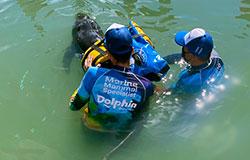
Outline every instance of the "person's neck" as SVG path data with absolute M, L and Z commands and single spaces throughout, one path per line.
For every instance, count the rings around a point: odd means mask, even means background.
M 208 62 L 209 61 L 197 61 L 193 62 L 189 65 L 194 66 L 199 66 L 204 64 Z
M 122 66 L 120 67 L 130 68 L 129 62 L 125 63 L 116 62 L 114 63 L 113 61 L 113 65 Z

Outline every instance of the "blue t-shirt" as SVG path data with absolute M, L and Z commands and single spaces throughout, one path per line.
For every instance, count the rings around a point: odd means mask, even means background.
M 179 74 L 178 81 L 173 86 L 174 92 L 189 93 L 196 93 L 208 87 L 213 85 L 217 85 L 223 77 L 224 73 L 224 65 L 221 58 L 220 58 L 218 54 L 214 49 L 211 54 L 211 56 L 210 60 L 206 63 L 199 66 L 189 66 Z
M 128 121 L 132 119 L 143 106 L 144 102 L 152 95 L 154 91 L 154 87 L 152 83 L 147 79 L 143 77 L 136 75 L 126 68 L 118 66 L 114 66 L 113 69 L 109 69 L 97 67 L 91 67 L 86 73 L 82 80 L 77 93 L 82 100 L 82 106 L 88 101 L 88 115 L 94 117 L 98 121 L 102 121 L 101 124 L 103 128 L 113 128 L 115 129 L 123 127 Z

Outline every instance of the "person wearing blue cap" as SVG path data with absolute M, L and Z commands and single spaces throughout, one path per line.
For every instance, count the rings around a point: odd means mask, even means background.
M 182 47 L 182 56 L 187 63 L 189 64 L 186 69 L 181 72 L 178 78 L 178 82 L 173 85 L 174 91 L 185 93 L 195 93 L 212 85 L 217 85 L 223 77 L 224 71 L 224 65 L 221 59 L 218 54 L 213 48 L 213 40 L 210 34 L 204 30 L 200 28 L 195 28 L 189 32 L 185 31 L 180 31 L 176 34 L 175 38 L 175 42 Z
M 83 121 L 88 128 L 100 131 L 115 131 L 126 130 L 131 122 L 143 108 L 145 103 L 149 97 L 153 95 L 154 87 L 152 83 L 146 78 L 136 75 L 130 71 L 129 66 L 130 57 L 133 52 L 132 41 L 131 35 L 126 27 L 117 24 L 113 24 L 108 29 L 105 35 L 104 44 L 107 49 L 109 57 L 113 64 L 113 68 L 109 69 L 100 67 L 90 67 L 84 76 L 78 89 L 71 99 L 70 102 L 70 109 L 74 111 L 84 109 Z

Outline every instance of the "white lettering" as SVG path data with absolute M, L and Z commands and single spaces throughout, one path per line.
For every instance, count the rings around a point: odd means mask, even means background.
M 112 102 L 108 99 L 105 99 L 104 103 L 106 104 L 110 104 Z
M 138 83 L 136 83 L 129 81 L 125 79 L 126 80 L 120 80 L 113 77 L 107 76 L 106 75 L 105 80 L 103 86 L 103 92 L 109 94 L 121 96 L 135 97 L 137 95 L 138 87 Z M 112 105 L 113 105 L 116 103 L 113 101 L 111 101 Z M 120 103 L 116 104 L 117 105 Z
M 113 83 L 114 81 L 114 77 L 110 77 L 111 79 L 110 78 L 109 80 L 109 76 L 106 76 L 105 82 L 109 82 Z
M 108 89 L 107 88 L 103 88 L 103 92 L 106 93 Z
M 106 82 L 112 83 L 116 85 L 125 86 L 133 87 L 137 88 L 138 84 L 136 83 L 130 82 L 126 80 L 122 81 L 123 80 L 114 79 L 114 77 L 112 77 L 106 76 L 105 81 Z M 111 84 L 104 83 L 105 88 L 106 87 L 110 87 Z
M 104 87 L 111 88 L 111 83 L 107 84 L 108 83 L 104 83 Z
M 122 110 L 124 110 L 124 108 L 130 110 L 136 108 L 137 104 L 132 101 L 132 100 L 129 102 L 128 102 L 124 99 L 121 101 L 115 99 L 115 98 L 110 99 L 103 97 L 105 96 L 97 95 L 97 102 L 100 104 L 104 104 L 102 105 L 108 108 L 113 107 L 115 110 L 118 106 L 119 108 L 117 109 Z
M 102 103 L 105 99 L 103 96 L 97 95 L 97 101 L 98 103 Z
M 122 105 L 120 106 L 124 106 L 127 107 L 128 105 L 128 104 L 125 99 L 122 101 Z
M 137 104 L 136 103 L 132 103 L 131 106 L 132 108 L 136 108 Z
M 113 107 L 115 110 L 116 106 L 120 106 L 121 104 L 121 102 L 119 101 L 115 101 L 115 105 L 114 103 Z

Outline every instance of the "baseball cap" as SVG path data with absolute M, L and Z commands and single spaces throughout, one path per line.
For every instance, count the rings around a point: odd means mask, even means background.
M 128 32 L 128 28 L 123 25 L 115 23 L 108 28 L 105 34 L 104 44 L 108 51 L 112 54 L 117 54 L 119 55 L 127 53 L 131 51 L 132 51 L 132 37 L 129 31 Z
M 199 28 L 195 28 L 189 32 L 185 31 L 179 31 L 175 36 L 175 42 L 179 45 L 185 47 L 187 47 L 189 51 L 190 52 L 199 57 L 207 57 L 211 52 L 213 49 L 213 41 L 211 35 L 208 33 L 203 29 Z

